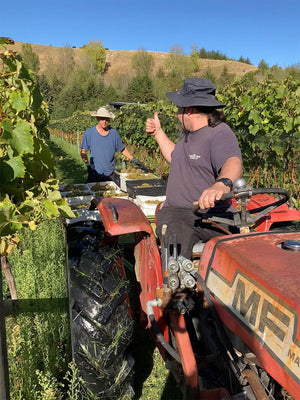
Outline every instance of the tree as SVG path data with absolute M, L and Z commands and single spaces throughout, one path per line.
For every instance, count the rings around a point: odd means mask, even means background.
M 198 48 L 196 44 L 195 44 L 191 46 L 191 49 L 190 58 L 193 65 L 193 69 L 195 73 L 196 72 L 199 70 L 200 63 L 199 62 L 199 57 Z
M 185 55 L 181 46 L 176 45 L 170 47 L 170 52 L 165 62 L 165 68 L 168 81 L 170 85 L 171 91 L 181 86 L 185 78 L 192 75 L 194 71 L 194 66 L 192 61 L 190 57 Z
M 74 52 L 72 48 L 68 47 L 64 47 L 59 53 L 58 57 L 54 58 L 48 57 L 45 69 L 44 74 L 51 89 L 55 90 L 59 92 L 69 79 L 75 67 Z M 59 89 L 56 87 L 58 82 L 60 82 Z
M 208 51 L 204 48 L 201 48 L 199 51 L 199 58 L 208 59 L 226 60 L 230 60 L 229 59 L 225 54 L 223 54 L 218 51 Z
M 237 61 L 243 63 L 250 64 L 251 65 L 250 59 L 248 58 L 249 57 L 245 58 L 241 56 L 240 57 Z
M 216 82 L 216 78 L 214 74 L 213 73 L 210 68 L 207 68 L 205 72 L 203 73 L 203 77 L 215 83 Z
M 209 58 L 208 55 L 207 50 L 206 52 L 205 48 L 201 48 L 199 51 L 199 58 L 203 58 L 204 59 Z
M 136 102 L 142 102 L 144 103 L 149 102 L 154 100 L 153 89 L 153 84 L 151 78 L 147 75 L 143 75 L 145 76 L 138 76 L 132 80 L 130 84 L 129 85 L 127 92 L 127 97 L 129 101 Z
M 48 105 L 48 109 L 50 114 L 52 114 L 54 108 L 54 104 L 56 100 L 59 96 L 61 91 L 65 84 L 64 82 L 57 77 L 57 75 L 53 74 L 49 74 L 49 71 L 45 71 L 45 73 L 43 74 L 38 76 L 38 82 L 39 88 L 43 97 L 47 103 Z
M 33 51 L 31 44 L 25 43 L 22 46 L 22 52 L 21 54 L 23 59 L 27 65 L 32 71 L 36 73 L 39 71 L 40 67 L 40 63 L 39 56 L 35 53 Z
M 101 41 L 90 41 L 88 44 L 83 46 L 84 52 L 85 50 L 86 57 L 89 67 L 89 72 L 91 73 L 100 74 L 104 72 L 106 65 L 106 52 Z
M 269 69 L 269 67 L 267 63 L 266 63 L 264 59 L 263 59 L 259 62 L 258 67 L 259 69 L 263 71 L 267 71 L 265 70 Z
M 54 64 L 55 68 L 54 70 L 56 77 L 64 82 L 67 82 L 75 67 L 74 52 L 72 48 L 68 46 L 65 46 L 61 52 L 60 51 L 59 56 L 55 62 Z
M 41 74 L 37 76 L 37 80 L 39 89 L 44 99 L 48 105 L 50 112 L 51 94 L 51 89 L 46 76 L 45 74 Z
M 149 53 L 142 49 L 139 49 L 132 57 L 132 59 L 131 64 L 133 69 L 137 71 L 137 75 L 143 76 L 147 75 L 150 76 L 152 72 L 154 65 L 154 61 L 153 56 Z
M 107 86 L 105 86 L 103 91 L 102 98 L 105 104 L 111 101 L 121 101 L 120 93 L 116 90 L 116 88 L 111 85 Z M 93 108 L 96 109 L 99 107 L 99 102 L 96 107 Z
M 218 79 L 218 83 L 220 86 L 224 86 L 228 85 L 234 80 L 235 76 L 234 74 L 230 74 L 228 71 L 228 70 L 227 66 L 224 66 L 221 74 L 219 78 Z
M 291 76 L 295 79 L 296 79 L 300 80 L 300 64 L 296 64 L 294 65 L 293 65 L 287 68 L 286 71 L 287 72 L 289 76 Z
M 48 58 L 46 66 L 44 73 L 38 76 L 38 82 L 41 92 L 48 104 L 50 113 L 52 113 L 54 109 L 54 104 L 56 100 L 60 95 L 62 90 L 67 86 L 68 82 L 72 77 L 75 66 L 74 54 L 73 49 L 69 47 L 65 47 L 59 54 L 58 58 Z
M 53 110 L 52 117 L 55 119 L 70 117 L 75 111 L 80 110 L 82 111 L 95 109 L 99 108 L 99 104 L 103 104 L 103 99 L 104 83 L 101 77 L 87 74 L 86 71 L 81 69 L 82 70 L 76 70 L 70 75 L 69 79 L 55 100 L 53 106 Z
M 157 71 L 156 75 L 153 79 L 153 88 L 154 98 L 157 100 L 165 100 L 166 98 L 166 92 L 170 89 L 168 80 L 167 80 L 165 71 L 161 66 Z
M 110 82 L 110 85 L 113 86 L 118 94 L 118 101 L 121 101 L 125 102 L 128 100 L 127 95 L 127 91 L 130 84 L 134 76 L 131 76 L 131 74 L 126 73 L 122 71 L 115 76 L 113 81 Z

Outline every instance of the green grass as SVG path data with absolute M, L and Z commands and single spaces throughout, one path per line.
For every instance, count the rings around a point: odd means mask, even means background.
M 133 341 L 133 355 L 135 359 L 135 367 L 134 388 L 136 394 L 134 400 L 151 400 L 155 399 L 168 400 L 182 400 L 182 395 L 180 390 L 176 385 L 174 378 L 166 368 L 158 349 L 155 345 L 149 331 L 142 331 L 137 327 Z
M 78 147 L 64 140 L 58 136 L 51 135 L 51 139 L 48 143 L 50 149 L 55 156 L 55 174 L 57 179 L 59 180 L 60 184 L 68 184 L 85 183 L 87 179 L 87 169 L 82 160 L 81 159 Z

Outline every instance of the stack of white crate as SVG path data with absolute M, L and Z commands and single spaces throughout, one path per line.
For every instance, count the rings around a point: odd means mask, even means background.
M 165 201 L 166 197 L 167 196 L 147 196 L 137 195 L 135 202 L 147 217 L 154 216 L 155 214 L 156 207 L 157 207 L 159 203 Z
M 107 182 L 97 182 L 84 184 L 64 185 L 60 186 L 61 195 L 65 198 L 67 202 L 71 207 L 77 216 L 74 218 L 65 220 L 68 223 L 73 223 L 85 220 L 96 220 L 101 221 L 101 217 L 98 210 L 89 210 L 91 203 L 92 199 L 99 197 L 111 197 L 115 196 L 117 197 L 121 196 L 127 198 L 129 197 L 123 192 L 120 189 L 113 181 L 109 181 Z
M 64 197 L 69 205 L 72 206 L 91 203 L 89 202 L 93 199 L 93 194 L 87 184 L 74 184 L 70 185 L 66 184 L 68 185 L 61 185 L 59 188 L 62 197 Z
M 121 176 L 120 186 L 123 186 L 123 191 L 114 181 L 88 183 L 84 184 L 64 185 L 60 186 L 61 195 L 65 198 L 67 202 L 72 208 L 77 217 L 67 220 L 67 223 L 73 223 L 84 220 L 96 220 L 101 221 L 101 217 L 98 210 L 89 210 L 92 200 L 101 197 L 120 197 L 130 199 L 135 202 L 147 217 L 151 217 L 155 215 L 155 211 L 158 204 L 166 200 L 166 196 L 149 196 L 137 195 L 135 199 L 131 199 L 126 192 L 126 174 Z
M 123 192 L 120 188 L 115 182 L 111 181 L 106 181 L 108 182 L 102 182 L 88 183 L 87 185 L 94 196 L 94 198 L 101 197 L 117 197 L 128 198 L 128 197 L 127 193 Z

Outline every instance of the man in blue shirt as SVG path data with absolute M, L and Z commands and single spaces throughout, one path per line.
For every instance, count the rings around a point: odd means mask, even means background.
M 84 133 L 81 145 L 81 158 L 88 168 L 88 175 L 87 182 L 95 182 L 112 180 L 115 167 L 115 161 L 114 157 L 116 152 L 120 152 L 130 160 L 138 164 L 138 160 L 135 159 L 123 143 L 117 130 L 109 127 L 109 123 L 110 119 L 114 119 L 115 115 L 106 108 L 102 107 L 97 110 L 98 111 L 90 114 L 97 118 L 98 124 L 91 128 L 87 129 Z M 88 161 L 87 152 L 90 151 L 90 161 Z

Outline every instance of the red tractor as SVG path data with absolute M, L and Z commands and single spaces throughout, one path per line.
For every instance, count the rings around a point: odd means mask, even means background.
M 70 269 L 70 310 L 72 314 L 72 338 L 74 357 L 88 389 L 103 399 L 130 397 L 134 395 L 129 381 L 134 361 L 129 353 L 132 328 L 132 318 L 129 289 L 124 267 L 128 266 L 126 256 L 134 255 L 134 270 L 140 289 L 138 316 L 140 324 L 150 328 L 167 368 L 171 370 L 186 399 L 218 400 L 225 399 L 288 399 L 300 399 L 300 232 L 299 227 L 300 213 L 288 203 L 289 195 L 285 189 L 250 189 L 243 180 L 238 180 L 232 192 L 223 196 L 223 200 L 231 198 L 237 211 L 233 219 L 213 217 L 209 220 L 213 224 L 226 223 L 239 228 L 240 233 L 220 236 L 194 246 L 193 260 L 189 260 L 177 255 L 175 238 L 168 238 L 167 226 L 162 244 L 158 242 L 151 225 L 141 210 L 132 201 L 118 198 L 101 198 L 96 205 L 102 220 L 68 226 Z

